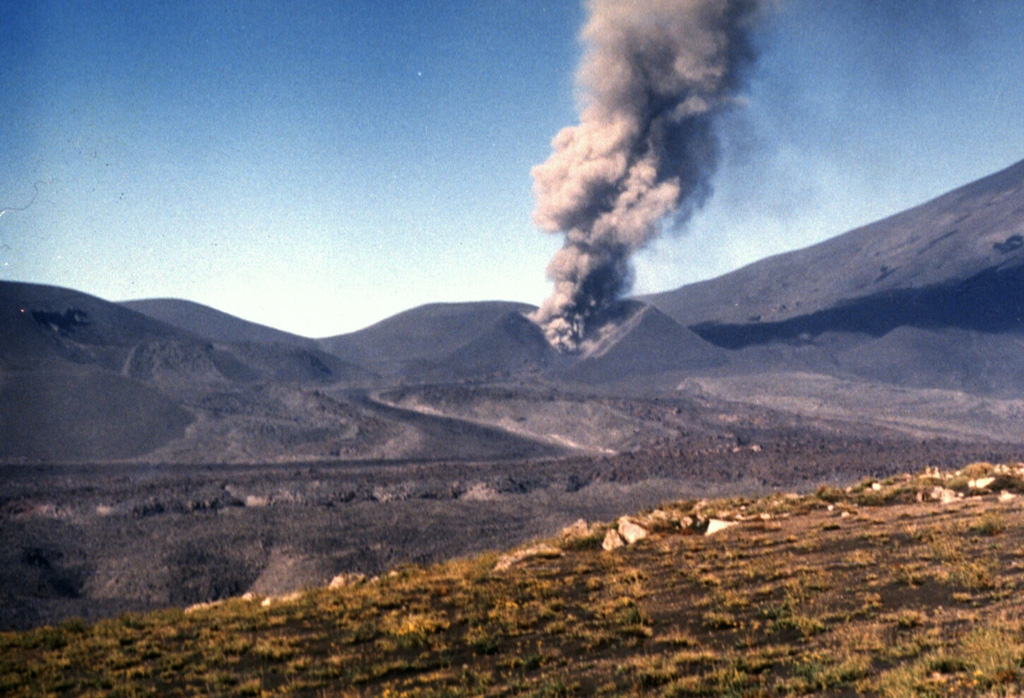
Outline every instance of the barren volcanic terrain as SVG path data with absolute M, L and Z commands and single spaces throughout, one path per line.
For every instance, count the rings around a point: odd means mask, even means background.
M 249 323 L 200 305 L 169 299 L 115 303 L 63 288 L 0 281 L 0 493 L 1 627 L 35 625 L 71 615 L 100 616 L 127 609 L 191 603 L 254 591 L 265 595 L 322 583 L 342 571 L 375 573 L 403 561 L 428 562 L 552 534 L 578 516 L 606 519 L 675 497 L 801 489 L 929 466 L 956 467 L 970 460 L 1019 460 L 1024 436 L 1024 162 L 927 203 L 813 247 L 768 259 L 712 281 L 618 304 L 576 354 L 558 354 L 527 316 L 532 306 L 504 302 L 437 304 L 414 308 L 356 333 L 322 339 L 303 338 Z

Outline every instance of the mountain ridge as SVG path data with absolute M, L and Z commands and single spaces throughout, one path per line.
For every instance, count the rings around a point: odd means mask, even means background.
M 197 336 L 204 337 L 212 341 L 227 343 L 256 342 L 273 342 L 298 345 L 308 348 L 316 348 L 316 340 L 239 318 L 206 305 L 187 300 L 172 298 L 149 298 L 135 300 L 121 301 L 116 304 L 165 323 L 185 330 Z
M 686 285 L 674 290 L 641 297 L 686 326 L 755 326 L 759 323 L 785 323 L 859 301 L 891 294 L 940 288 L 950 283 L 1012 272 L 1014 283 L 1024 262 L 1024 160 L 993 174 L 960 187 L 907 210 L 801 249 L 771 256 L 710 280 Z

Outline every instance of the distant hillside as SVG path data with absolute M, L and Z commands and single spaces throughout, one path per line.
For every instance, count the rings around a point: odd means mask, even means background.
M 1024 331 L 1024 161 L 1002 171 L 962 187 L 919 206 L 807 248 L 771 257 L 718 278 L 642 298 L 711 341 L 729 348 L 809 336 L 827 332 L 861 332 L 879 336 L 902 325 L 933 328 L 954 327 L 985 331 Z
M 308 348 L 316 348 L 316 340 L 314 340 L 241 319 L 207 306 L 185 300 L 162 298 L 125 301 L 118 304 L 152 318 L 213 341 L 227 343 L 239 343 L 246 342 L 291 344 Z
M 153 340 L 196 341 L 196 337 L 180 329 L 90 295 L 60 287 L 0 281 L 0 360 L 7 367 L 29 367 L 48 360 L 61 360 L 79 364 L 95 364 L 119 371 L 133 345 L 141 341 Z
M 314 343 L 251 342 L 231 343 L 215 341 L 120 305 L 66 288 L 0 281 L 0 461 L 71 462 L 153 458 L 190 461 L 273 457 L 298 450 L 312 455 L 337 451 L 362 418 L 358 411 L 324 399 L 311 400 L 302 394 L 303 386 L 364 385 L 376 380 L 372 373 L 317 349 Z M 242 337 L 248 324 L 223 316 L 221 326 Z M 220 317 L 199 311 L 191 317 Z
M 357 332 L 320 340 L 321 346 L 332 354 L 384 374 L 398 375 L 424 373 L 431 375 L 448 374 L 449 378 L 516 369 L 541 362 L 551 351 L 539 330 L 522 316 L 535 308 L 526 304 L 496 301 L 492 302 L 427 304 L 398 314 Z

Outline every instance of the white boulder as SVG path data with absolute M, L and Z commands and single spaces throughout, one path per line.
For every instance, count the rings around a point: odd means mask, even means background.
M 737 525 L 737 522 L 711 518 L 708 521 L 708 525 L 704 535 L 709 536 L 733 526 Z
M 572 524 L 563 528 L 560 534 L 562 538 L 571 539 L 585 537 L 590 534 L 590 527 L 585 519 L 580 518 Z
M 606 534 L 602 544 L 602 549 L 606 551 L 611 551 L 615 549 L 623 547 L 626 543 L 615 529 L 609 529 Z
M 328 589 L 337 589 L 358 584 L 363 582 L 366 580 L 366 576 L 361 573 L 342 573 L 333 577 L 328 584 Z
M 957 493 L 953 490 L 939 486 L 936 486 L 931 490 L 930 495 L 931 499 L 938 501 L 942 504 L 948 504 L 957 500 Z
M 621 517 L 618 522 L 618 533 L 627 544 L 631 545 L 644 538 L 648 535 L 647 529 L 626 517 Z

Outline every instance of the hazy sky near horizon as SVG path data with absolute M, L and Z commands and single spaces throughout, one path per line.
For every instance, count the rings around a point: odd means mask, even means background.
M 530 168 L 548 158 L 552 136 L 577 120 L 573 76 L 581 50 L 577 37 L 586 12 L 575 0 L 366 0 L 281 2 L 0 0 L 0 278 L 70 287 L 111 300 L 174 297 L 197 301 L 243 318 L 312 337 L 351 331 L 423 302 L 501 299 L 538 303 L 551 291 L 543 269 L 562 241 L 533 227 Z M 715 276 L 770 254 L 806 246 L 916 204 L 1024 158 L 1024 3 L 1010 0 L 771 0 L 774 8 L 754 34 L 760 53 L 743 106 L 721 124 L 722 160 L 711 199 L 680 234 L 665 236 L 638 257 L 636 292 L 659 291 Z

